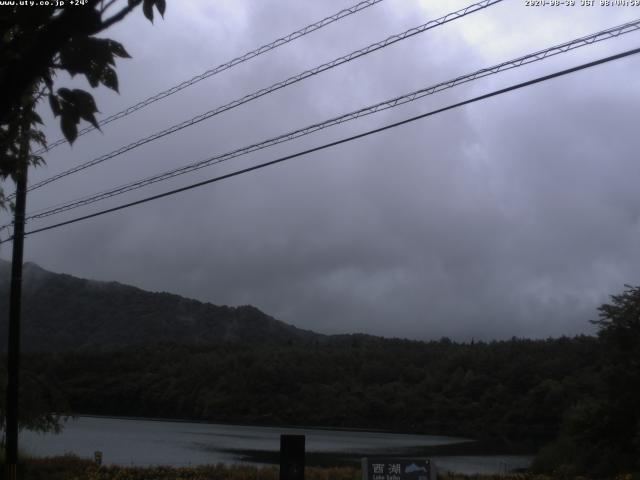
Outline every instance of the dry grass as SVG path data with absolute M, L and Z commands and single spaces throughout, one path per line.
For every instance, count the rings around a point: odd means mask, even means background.
M 140 467 L 104 466 L 99 468 L 92 462 L 71 455 L 67 456 L 27 460 L 24 466 L 23 476 L 24 480 L 278 480 L 279 472 L 277 467 L 263 467 L 215 465 L 192 467 Z M 361 480 L 361 473 L 359 469 L 346 467 L 337 467 L 333 468 L 307 468 L 305 472 L 305 480 Z M 465 475 L 444 473 L 438 476 L 442 480 L 558 480 L 567 477 L 538 475 L 523 473 L 500 475 Z M 633 480 L 632 475 L 620 475 L 613 480 Z

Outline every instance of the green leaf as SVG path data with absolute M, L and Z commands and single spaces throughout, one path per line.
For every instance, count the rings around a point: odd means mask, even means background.
M 75 37 L 60 51 L 60 61 L 62 68 L 68 71 L 72 76 L 76 74 L 84 74 L 89 78 L 92 73 L 94 77 L 99 77 L 103 69 L 109 65 L 115 65 L 115 60 L 114 55 L 120 56 L 129 55 L 120 44 L 111 40 L 92 37 Z
M 86 38 L 76 39 L 61 52 L 60 56 L 63 67 L 71 74 L 84 74 L 91 86 L 95 88 L 101 83 L 110 88 L 117 91 L 118 85 L 117 78 L 110 67 L 115 65 L 115 57 L 130 58 L 129 54 L 123 46 L 118 42 L 108 39 L 90 37 Z
M 156 0 L 155 3 L 156 7 L 163 18 L 166 8 L 166 1 L 164 0 Z
M 69 112 L 63 112 L 61 119 L 61 129 L 65 137 L 70 144 L 73 144 L 77 137 L 77 128 L 76 123 L 71 115 L 65 114 Z
M 108 67 L 102 72 L 102 76 L 100 80 L 106 87 L 111 89 L 117 92 L 119 92 L 118 78 L 116 73 L 113 68 Z
M 153 23 L 153 5 L 155 1 L 156 0 L 144 0 L 143 5 L 143 12 L 145 16 L 149 21 Z
M 48 68 L 45 74 L 43 74 L 43 80 L 50 92 L 53 88 L 53 84 L 51 72 Z
M 47 144 L 46 139 L 46 138 L 43 132 L 38 130 L 30 130 L 29 135 L 30 139 L 45 148 Z
M 109 44 L 109 48 L 110 48 L 113 55 L 123 58 L 131 58 L 131 57 L 122 44 L 116 41 L 110 40 L 108 40 Z
M 89 113 L 91 114 L 83 114 L 82 117 L 84 120 L 89 122 L 98 130 L 100 130 L 99 124 L 93 113 Z
M 43 158 L 42 156 L 36 155 L 30 155 L 29 158 L 29 164 L 33 166 L 38 166 L 43 165 L 46 163 Z
M 70 90 L 66 88 L 60 88 L 58 93 L 61 100 L 60 104 L 61 126 L 63 133 L 71 144 L 77 136 L 77 124 L 83 119 L 92 124 L 96 129 L 100 128 L 94 113 L 98 111 L 94 100 L 91 94 L 83 90 L 79 89 Z
M 91 113 L 99 111 L 98 110 L 92 95 L 84 90 L 78 89 L 74 89 L 72 92 L 74 99 L 74 103 L 79 106 L 80 111 L 91 112 Z
M 84 90 L 79 89 L 75 89 L 71 92 L 73 99 L 73 103 L 79 116 L 86 121 L 90 122 L 95 128 L 99 129 L 98 123 L 95 117 L 94 113 L 98 111 L 92 95 Z
M 64 101 L 69 102 L 73 102 L 73 96 L 71 92 L 68 88 L 60 88 L 57 93 Z
M 87 79 L 92 88 L 96 88 L 99 85 L 100 81 L 100 77 L 99 73 L 94 70 L 96 69 L 86 72 L 85 76 Z
M 36 124 L 44 125 L 44 122 L 43 122 L 41 117 L 37 112 L 33 111 L 31 113 L 31 123 Z
M 66 70 L 72 77 L 78 74 L 84 73 L 90 69 L 90 56 L 87 54 L 83 45 L 83 40 L 81 39 L 74 38 L 60 50 L 60 62 L 62 69 Z

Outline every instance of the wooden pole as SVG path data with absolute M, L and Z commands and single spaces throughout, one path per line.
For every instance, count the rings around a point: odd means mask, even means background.
M 11 274 L 8 339 L 8 374 L 6 412 L 6 452 L 7 474 L 8 480 L 17 480 L 18 456 L 19 378 L 20 342 L 20 330 L 22 287 L 22 277 L 25 215 L 26 205 L 26 194 L 29 148 L 29 123 L 25 120 L 21 133 L 20 157 L 15 176 L 16 188 L 16 200 L 14 218 L 12 263 Z

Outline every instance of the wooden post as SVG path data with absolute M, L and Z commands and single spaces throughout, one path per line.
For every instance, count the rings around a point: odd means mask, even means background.
M 280 471 L 279 480 L 304 480 L 305 458 L 305 435 L 281 435 L 280 440 Z

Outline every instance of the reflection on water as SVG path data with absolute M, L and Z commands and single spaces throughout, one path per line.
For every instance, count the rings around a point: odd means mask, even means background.
M 171 465 L 178 466 L 223 463 L 245 463 L 260 464 L 277 462 L 280 434 L 306 434 L 307 464 L 326 464 L 334 460 L 343 463 L 357 463 L 361 456 L 388 455 L 416 455 L 423 448 L 464 443 L 468 440 L 453 437 L 316 429 L 242 426 L 92 417 L 80 417 L 67 422 L 61 435 L 41 434 L 27 431 L 21 433 L 21 448 L 32 455 L 49 456 L 69 453 L 92 458 L 95 451 L 102 451 L 104 464 L 135 465 Z M 506 456 L 463 456 L 433 457 L 440 468 L 463 473 L 494 473 L 528 466 L 531 457 L 510 455 Z

